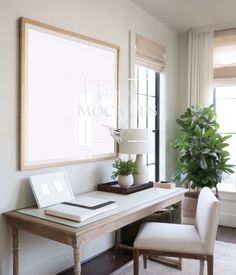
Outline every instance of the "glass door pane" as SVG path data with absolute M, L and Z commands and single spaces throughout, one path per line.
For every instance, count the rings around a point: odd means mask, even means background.
M 148 167 L 150 175 L 150 180 L 154 181 L 158 180 L 159 173 L 156 173 L 159 167 L 159 157 L 158 152 L 159 144 L 158 139 L 159 141 L 159 134 L 156 128 L 160 128 L 157 122 L 157 116 L 158 112 L 157 107 L 157 100 L 159 97 L 159 81 L 157 86 L 156 80 L 160 75 L 153 70 L 146 68 L 142 66 L 136 65 L 135 71 L 136 81 L 135 80 L 136 86 L 136 106 L 137 110 L 136 127 L 139 128 L 147 128 L 152 129 L 155 133 L 153 140 L 154 145 L 155 149 L 153 153 L 146 155 L 146 163 Z

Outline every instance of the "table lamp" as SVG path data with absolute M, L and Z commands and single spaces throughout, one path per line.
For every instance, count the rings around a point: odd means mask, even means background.
M 144 159 L 143 154 L 145 154 L 150 153 L 154 151 L 154 137 L 153 139 L 154 133 L 149 129 L 121 129 L 121 131 L 120 135 L 122 139 L 119 145 L 120 145 L 119 149 L 119 153 L 124 154 L 136 154 L 136 163 L 138 174 L 134 176 L 134 185 L 144 184 L 145 183 L 149 182 L 149 172 L 147 167 L 144 162 Z

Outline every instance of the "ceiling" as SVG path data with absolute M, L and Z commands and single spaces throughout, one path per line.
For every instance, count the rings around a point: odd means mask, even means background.
M 164 24 L 168 26 L 172 29 L 178 32 L 184 32 L 193 27 L 194 27 L 212 24 L 218 28 L 222 25 L 227 27 L 236 26 L 236 0 L 130 0 L 134 3 L 160 21 Z

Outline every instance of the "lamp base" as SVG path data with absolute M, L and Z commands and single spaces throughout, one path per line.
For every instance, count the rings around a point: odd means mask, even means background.
M 144 161 L 143 154 L 137 154 L 136 157 L 136 163 L 138 174 L 134 175 L 134 185 L 138 185 L 142 184 L 150 182 L 149 181 L 149 172 L 147 167 L 144 163 Z

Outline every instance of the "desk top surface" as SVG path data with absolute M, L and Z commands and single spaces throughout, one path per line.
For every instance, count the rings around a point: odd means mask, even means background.
M 141 209 L 155 204 L 160 203 L 168 199 L 176 196 L 183 195 L 187 190 L 183 188 L 166 189 L 156 188 L 150 188 L 145 190 L 141 191 L 128 195 L 124 195 L 105 192 L 97 191 L 90 192 L 77 195 L 76 198 L 82 197 L 84 196 L 94 198 L 100 198 L 102 199 L 116 201 L 118 205 L 118 207 L 112 210 L 98 215 L 88 219 L 82 222 L 77 222 L 55 217 L 48 215 L 44 215 L 45 208 L 39 209 L 36 207 L 21 209 L 7 213 L 6 215 L 11 218 L 17 214 L 17 217 L 26 215 L 32 217 L 46 221 L 67 226 L 74 228 L 79 228 L 87 225 L 107 218 L 112 216 L 115 218 L 116 214 L 119 219 L 119 215 L 123 213 L 127 213 L 127 211 L 132 210 Z

